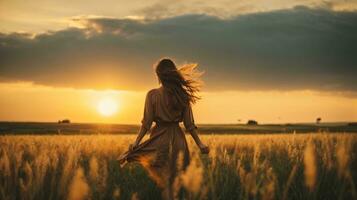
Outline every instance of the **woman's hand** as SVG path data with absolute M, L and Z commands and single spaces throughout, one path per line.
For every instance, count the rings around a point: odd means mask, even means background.
M 208 146 L 207 146 L 202 143 L 199 145 L 200 150 L 202 154 L 208 154 L 210 150 Z
M 129 150 L 131 151 L 136 148 L 137 148 L 138 144 L 139 145 L 137 141 L 133 142 L 135 143 L 129 145 Z

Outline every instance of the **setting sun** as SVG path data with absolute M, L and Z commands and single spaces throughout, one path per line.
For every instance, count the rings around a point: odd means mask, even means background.
M 99 101 L 98 106 L 97 108 L 99 113 L 104 116 L 111 116 L 115 114 L 117 112 L 118 108 L 118 103 L 112 99 L 110 98 L 104 98 Z

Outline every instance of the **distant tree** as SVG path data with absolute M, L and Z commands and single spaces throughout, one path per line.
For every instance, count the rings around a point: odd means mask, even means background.
M 316 120 L 316 124 L 319 124 L 321 122 L 321 118 L 319 116 Z
M 248 120 L 247 123 L 247 125 L 258 125 L 258 122 L 254 120 Z
M 357 122 L 352 122 L 350 123 L 346 124 L 349 126 L 357 126 Z
M 64 120 L 59 120 L 58 123 L 69 123 L 67 124 L 71 123 L 69 119 L 62 119 Z

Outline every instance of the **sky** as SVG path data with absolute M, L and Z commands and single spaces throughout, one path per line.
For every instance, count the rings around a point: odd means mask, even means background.
M 189 63 L 196 63 L 204 73 L 203 99 L 193 106 L 197 123 L 241 123 L 253 118 L 262 123 L 313 122 L 318 116 L 324 121 L 357 121 L 357 115 L 357 23 L 357 1 L 284 0 L 268 1 L 249 0 L 237 1 L 129 1 L 13 1 L 1 0 L 0 8 L 0 121 L 56 121 L 67 117 L 76 122 L 128 123 L 133 124 L 140 123 L 146 91 L 159 86 L 152 66 L 162 57 L 171 57 L 179 66 Z M 99 106 L 106 98 L 115 102 L 115 111 L 109 116 L 101 114 Z

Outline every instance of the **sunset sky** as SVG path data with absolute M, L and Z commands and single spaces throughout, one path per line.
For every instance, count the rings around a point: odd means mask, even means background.
M 256 0 L 226 1 L 197 0 L 193 1 L 119 1 L 83 1 L 33 1 L 1 0 L 0 8 L 0 121 L 55 121 L 68 118 L 75 122 L 92 122 L 138 124 L 141 120 L 145 95 L 148 90 L 159 86 L 152 66 L 160 57 L 171 57 L 179 65 L 187 63 L 198 63 L 200 69 L 205 72 L 203 79 L 205 83 L 202 94 L 203 99 L 193 106 L 197 123 L 234 123 L 254 119 L 262 123 L 313 122 L 319 116 L 324 122 L 345 121 L 357 121 L 357 0 L 308 0 L 292 1 L 288 0 L 260 1 Z

